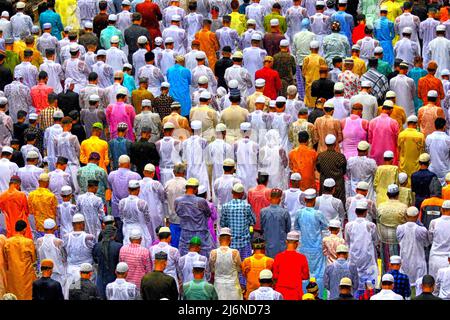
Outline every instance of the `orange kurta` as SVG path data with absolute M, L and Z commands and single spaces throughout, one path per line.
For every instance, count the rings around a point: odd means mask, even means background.
M 260 287 L 259 280 L 259 274 L 262 270 L 267 269 L 272 270 L 273 263 L 273 259 L 263 254 L 258 254 L 258 253 L 244 259 L 242 266 L 242 272 L 247 281 L 247 283 L 245 295 L 245 299 L 248 299 L 250 293 Z
M 172 112 L 171 114 L 163 118 L 162 123 L 163 127 L 166 122 L 170 122 L 174 124 L 175 128 L 175 129 L 173 133 L 173 137 L 181 141 L 183 141 L 190 137 L 191 133 L 189 122 L 186 117 L 181 116 L 181 115 L 176 112 Z
M 28 203 L 30 214 L 33 214 L 35 218 L 36 230 L 40 232 L 44 232 L 44 221 L 49 218 L 50 218 L 56 221 L 56 213 L 57 209 L 58 201 L 56 197 L 49 189 L 40 187 L 30 193 L 28 197 Z
M 450 200 L 450 184 L 442 188 L 442 199 L 445 200 Z
M 2 234 L 0 234 L 0 296 L 3 296 L 6 292 L 7 281 L 5 260 L 4 249 L 6 242 L 7 238 Z
M 436 130 L 434 123 L 437 118 L 445 118 L 444 110 L 440 107 L 431 105 L 426 105 L 418 109 L 418 123 L 421 131 L 425 136 L 425 138 Z
M 343 140 L 343 136 L 341 124 L 339 120 L 334 118 L 329 115 L 325 115 L 320 117 L 315 120 L 314 127 L 314 136 L 318 142 L 317 152 L 319 153 L 327 150 L 327 147 L 325 143 L 325 137 L 329 134 L 333 134 L 336 138 L 335 151 L 340 153 L 339 143 Z
M 34 280 L 36 280 L 35 268 L 36 260 L 36 254 L 33 240 L 27 238 L 19 234 L 17 234 L 7 239 L 4 250 L 6 266 L 7 282 L 7 292 L 12 293 L 17 296 L 18 300 L 32 300 L 32 284 Z
M 315 188 L 315 170 L 318 153 L 313 149 L 303 145 L 300 146 L 292 150 L 289 154 L 289 166 L 292 172 L 296 172 L 300 174 L 302 178 L 300 182 L 300 187 L 303 191 L 309 188 Z
M 11 188 L 3 192 L 0 196 L 0 209 L 4 214 L 6 229 L 8 238 L 12 236 L 15 232 L 15 225 L 18 220 L 24 220 L 27 224 L 26 237 L 32 239 L 32 235 L 31 230 L 28 219 L 29 211 L 26 193 L 16 190 L 15 188 Z
M 210 68 L 214 71 L 215 64 L 217 60 L 216 52 L 220 49 L 220 45 L 214 32 L 209 30 L 203 29 L 195 34 L 195 39 L 200 41 L 200 50 L 205 52 L 209 63 Z
M 427 75 L 423 77 L 418 80 L 418 97 L 423 101 L 423 105 L 427 105 L 428 103 L 427 97 L 428 91 L 432 90 L 436 90 L 438 94 L 438 97 L 436 103 L 437 106 L 440 106 L 440 102 L 445 96 L 442 83 L 441 80 L 430 74 L 427 74 Z

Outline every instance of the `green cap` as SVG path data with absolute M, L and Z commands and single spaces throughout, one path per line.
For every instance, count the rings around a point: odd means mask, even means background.
M 197 236 L 193 236 L 195 237 L 192 237 L 190 241 L 190 245 L 199 245 L 200 247 L 201 243 L 201 239 Z
M 97 128 L 101 130 L 105 129 L 103 128 L 103 124 L 99 122 L 95 122 L 92 126 L 92 128 Z

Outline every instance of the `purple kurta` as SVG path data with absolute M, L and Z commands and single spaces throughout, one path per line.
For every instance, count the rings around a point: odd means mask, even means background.
M 128 182 L 131 180 L 140 180 L 141 178 L 139 174 L 128 169 L 124 168 L 120 168 L 111 172 L 108 177 L 108 182 L 112 190 L 113 190 L 112 195 L 111 205 L 112 209 L 112 214 L 115 218 L 119 216 L 119 209 L 118 205 L 120 200 L 125 198 L 129 196 L 128 189 Z

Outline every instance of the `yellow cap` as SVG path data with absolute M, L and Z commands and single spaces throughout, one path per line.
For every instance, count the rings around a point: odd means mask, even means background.
M 199 182 L 198 179 L 194 178 L 189 178 L 187 181 L 186 186 L 190 186 L 197 187 L 199 186 Z

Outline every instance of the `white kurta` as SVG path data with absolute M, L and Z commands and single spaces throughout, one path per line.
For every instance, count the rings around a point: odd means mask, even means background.
M 450 69 L 450 40 L 443 36 L 439 36 L 434 39 L 429 43 L 428 47 L 428 51 L 426 55 L 429 60 L 433 60 L 437 62 L 438 66 L 437 72 L 436 72 L 435 76 L 438 77 L 440 76 L 442 70 L 446 69 Z
M 416 88 L 414 80 L 402 74 L 399 74 L 390 80 L 390 89 L 396 93 L 396 104 L 403 107 L 407 118 L 411 115 L 415 115 L 414 99 L 416 92 Z
M 164 218 L 165 214 L 164 209 L 165 194 L 163 185 L 158 181 L 152 179 L 148 177 L 144 177 L 140 182 L 140 189 L 139 198 L 144 200 L 147 202 L 152 222 L 152 224 L 155 228 L 159 226 L 164 226 Z M 151 232 L 152 238 L 156 239 L 156 232 Z
M 187 163 L 187 167 L 186 178 L 195 178 L 199 180 L 200 184 L 205 186 L 207 189 L 208 195 L 210 195 L 210 187 L 206 163 L 206 153 L 207 141 L 203 138 L 197 135 L 193 135 L 187 139 L 182 142 L 182 160 Z
M 430 222 L 429 229 L 429 239 L 432 244 L 430 252 L 429 261 L 429 274 L 436 278 L 439 269 L 448 266 L 448 256 L 450 252 L 450 216 L 442 216 L 439 218 L 435 219 Z
M 257 182 L 256 182 L 258 171 L 258 155 L 259 149 L 258 144 L 248 138 L 244 138 L 239 140 L 235 143 L 236 165 L 236 173 L 239 179 L 241 179 L 246 191 L 247 191 L 251 188 L 256 186 Z

